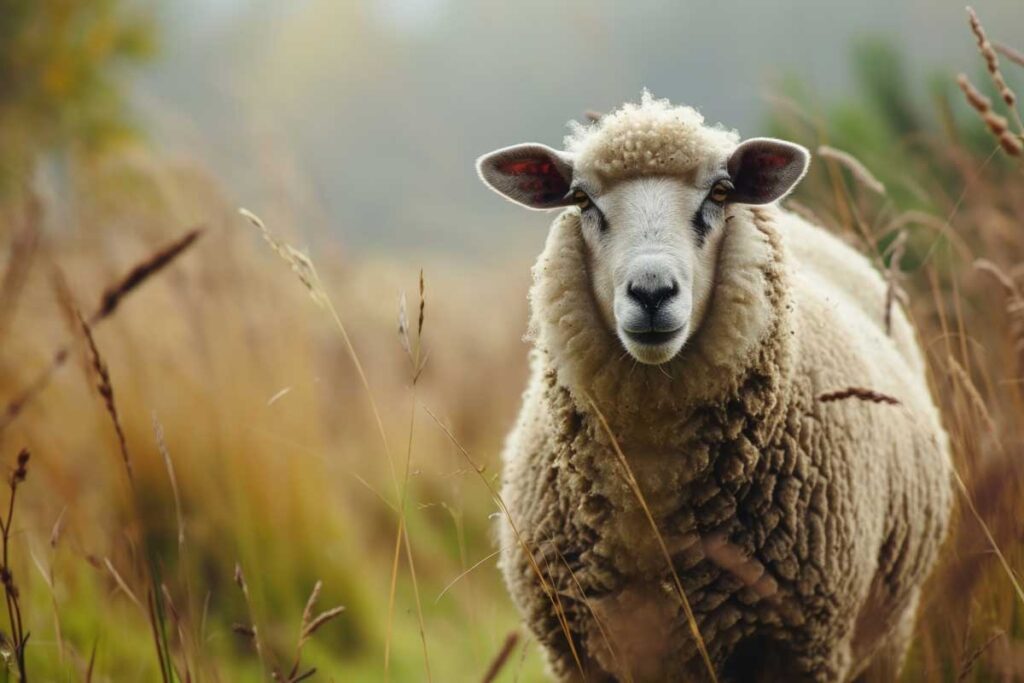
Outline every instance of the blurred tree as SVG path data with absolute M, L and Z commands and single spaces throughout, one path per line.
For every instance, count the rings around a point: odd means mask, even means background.
M 30 177 L 40 152 L 68 147 L 88 154 L 130 134 L 131 127 L 117 83 L 117 69 L 147 59 L 154 51 L 152 23 L 146 12 L 130 0 L 0 0 L 0 196 Z

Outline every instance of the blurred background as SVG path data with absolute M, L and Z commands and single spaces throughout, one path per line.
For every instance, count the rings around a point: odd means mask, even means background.
M 526 140 L 560 146 L 568 121 L 636 99 L 644 87 L 750 136 L 772 135 L 851 152 L 865 169 L 820 157 L 791 206 L 870 253 L 908 306 L 920 330 L 970 501 L 930 594 L 905 680 L 1024 680 L 1024 520 L 1024 384 L 1024 195 L 1020 159 L 1004 154 L 956 86 L 963 71 L 1018 128 L 1020 117 L 1001 105 L 960 3 L 936 0 L 828 4 L 811 0 L 717 3 L 645 1 L 478 3 L 459 0 L 0 0 L 0 407 L 0 458 L 12 465 L 20 448 L 32 451 L 13 526 L 4 516 L 21 616 L 0 622 L 0 650 L 12 681 L 23 664 L 35 680 L 299 680 L 313 668 L 313 680 L 487 680 L 543 680 L 543 664 L 497 579 L 492 531 L 501 439 L 513 421 L 526 374 L 526 290 L 551 216 L 520 210 L 482 188 L 472 166 L 478 154 Z M 992 37 L 1006 45 L 1001 66 L 1011 88 L 1024 89 L 1024 67 L 1011 57 L 1024 46 L 1024 2 L 980 0 L 975 7 Z M 254 211 L 278 237 L 311 254 L 333 309 L 322 309 L 237 210 Z M 204 232 L 172 260 L 167 248 L 193 227 Z M 315 608 L 305 606 L 318 581 L 324 581 Z M 318 612 L 343 604 L 310 631 Z M 123 279 L 140 263 L 143 277 Z
M 329 0 L 178 0 L 170 3 L 100 2 L 92 32 L 118 32 L 128 17 L 145 36 L 78 37 L 94 44 L 79 46 L 98 62 L 123 62 L 105 74 L 130 110 L 124 112 L 151 143 L 165 153 L 205 165 L 234 197 L 286 203 L 308 224 L 325 228 L 349 249 L 363 251 L 426 250 L 476 259 L 510 243 L 532 250 L 547 222 L 542 216 L 523 216 L 480 190 L 471 162 L 493 148 L 530 140 L 559 146 L 568 120 L 581 118 L 585 110 L 606 111 L 650 88 L 656 95 L 698 107 L 706 117 L 750 136 L 764 133 L 771 99 L 783 82 L 799 83 L 821 106 L 845 99 L 871 75 L 866 52 L 878 42 L 899 53 L 907 81 L 923 83 L 913 97 L 924 98 L 930 78 L 971 64 L 974 45 L 963 37 L 963 5 L 933 0 L 867 1 L 836 6 L 811 0 L 703 4 L 665 1 L 473 3 L 456 0 L 376 0 L 337 2 Z M 984 0 L 976 6 L 992 27 L 1024 27 L 1024 4 L 1010 0 Z

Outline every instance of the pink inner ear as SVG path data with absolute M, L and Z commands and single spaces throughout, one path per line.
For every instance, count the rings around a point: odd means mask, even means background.
M 520 175 L 540 175 L 545 176 L 550 175 L 555 172 L 553 165 L 550 161 L 537 159 L 518 159 L 520 160 L 506 161 L 499 164 L 498 170 L 506 174 L 519 176 Z
M 778 168 L 786 166 L 791 160 L 788 156 L 776 154 L 762 153 L 757 156 L 756 160 L 759 166 L 763 167 Z

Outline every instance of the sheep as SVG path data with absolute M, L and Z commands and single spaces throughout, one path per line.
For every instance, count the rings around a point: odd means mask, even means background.
M 828 233 L 776 205 L 801 180 L 809 163 L 808 151 L 792 143 L 760 137 L 743 141 L 727 128 L 706 125 L 700 113 L 645 93 L 642 98 L 586 125 L 574 124 L 562 152 L 537 143 L 508 147 L 480 157 L 476 166 L 484 184 L 516 203 L 538 210 L 560 209 L 535 267 L 530 295 L 531 372 L 518 418 L 505 443 L 501 496 L 508 513 L 499 525 L 500 567 L 512 598 L 559 680 L 728 680 L 804 681 L 891 680 L 899 671 L 912 634 L 923 582 L 935 563 L 948 526 L 952 500 L 950 447 L 927 384 L 923 355 L 904 311 L 894 310 L 886 333 L 886 285 L 867 259 Z

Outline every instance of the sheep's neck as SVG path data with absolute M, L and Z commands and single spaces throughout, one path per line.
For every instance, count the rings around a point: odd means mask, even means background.
M 784 411 L 784 390 L 795 341 L 785 266 L 785 254 L 773 221 L 777 209 L 741 209 L 731 223 L 719 259 L 719 276 L 705 323 L 676 359 L 660 367 L 640 365 L 624 355 L 619 343 L 600 321 L 585 270 L 585 251 L 577 220 L 570 212 L 557 219 L 534 273 L 532 329 L 552 387 L 566 391 L 575 410 L 605 431 L 593 438 L 609 439 L 598 415 L 604 419 L 625 453 L 673 451 L 693 460 L 692 468 L 707 467 L 719 448 L 746 448 L 745 443 L 762 444 Z

